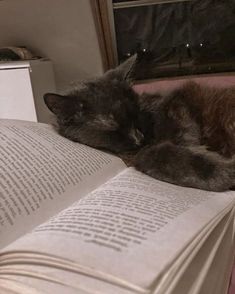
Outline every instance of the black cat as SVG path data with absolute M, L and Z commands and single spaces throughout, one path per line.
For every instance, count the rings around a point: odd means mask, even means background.
M 158 94 L 146 94 L 138 95 L 132 88 L 129 78 L 136 61 L 136 56 L 133 56 L 114 70 L 109 71 L 102 77 L 86 83 L 64 96 L 50 93 L 44 95 L 45 102 L 49 109 L 56 115 L 60 134 L 70 139 L 93 147 L 110 151 L 125 159 L 127 154 L 132 164 L 139 170 L 155 178 L 179 185 L 209 190 L 218 191 L 228 190 L 235 186 L 235 134 L 235 89 L 218 89 L 203 87 L 193 82 L 188 82 L 182 87 L 165 96 Z

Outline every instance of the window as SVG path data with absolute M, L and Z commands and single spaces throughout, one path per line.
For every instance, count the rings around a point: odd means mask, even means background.
M 141 65 L 136 74 L 136 79 L 147 79 L 159 77 L 221 72 L 235 71 L 235 0 L 229 0 L 149 0 L 125 1 L 115 0 L 113 1 L 107 1 L 109 9 L 107 10 L 109 22 L 110 42 L 109 47 L 112 47 L 113 55 L 114 60 L 112 66 L 124 60 L 137 51 L 141 56 L 145 66 Z

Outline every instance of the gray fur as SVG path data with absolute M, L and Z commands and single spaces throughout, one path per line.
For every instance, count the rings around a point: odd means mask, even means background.
M 130 78 L 130 73 L 134 68 L 136 56 L 134 56 L 115 69 L 109 71 L 101 78 L 84 83 L 81 87 L 76 87 L 65 96 L 49 93 L 44 96 L 45 103 L 52 112 L 56 115 L 60 134 L 70 139 L 93 147 L 110 151 L 125 159 L 128 153 L 128 161 L 139 170 L 157 179 L 184 186 L 216 191 L 223 191 L 235 187 L 235 165 L 234 148 L 235 136 L 230 136 L 227 144 L 225 135 L 223 143 L 214 141 L 208 130 L 219 128 L 218 137 L 222 134 L 221 127 L 205 125 L 206 132 L 203 131 L 205 120 L 203 116 L 206 101 L 200 97 L 206 97 L 207 89 L 203 89 L 194 83 L 187 83 L 184 87 L 164 96 L 157 93 L 151 95 L 147 94 L 139 95 L 132 90 Z M 234 125 L 235 109 L 230 117 L 229 128 Z M 235 103 L 232 95 L 230 93 L 231 103 Z

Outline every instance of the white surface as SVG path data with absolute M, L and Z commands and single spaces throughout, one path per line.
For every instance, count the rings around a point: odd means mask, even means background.
M 20 119 L 23 120 L 43 122 L 48 123 L 52 123 L 54 120 L 53 114 L 49 111 L 44 102 L 43 95 L 48 92 L 56 92 L 53 69 L 51 61 L 46 59 L 38 59 L 38 60 L 11 62 L 0 63 L 0 118 Z
M 26 120 L 33 121 L 37 121 L 37 117 L 34 102 L 32 89 L 29 71 L 29 68 L 20 68 L 16 69 L 0 70 L 0 118 L 9 118 Z
M 30 61 L 24 60 L 22 61 L 14 61 L 6 62 L 8 61 L 2 62 L 1 60 L 0 65 L 0 70 L 4 69 L 21 68 L 29 68 L 30 66 Z

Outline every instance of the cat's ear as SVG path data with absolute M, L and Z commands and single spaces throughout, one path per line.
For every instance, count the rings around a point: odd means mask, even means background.
M 51 111 L 55 114 L 57 115 L 59 114 L 64 110 L 66 110 L 69 101 L 68 97 L 52 93 L 47 93 L 44 95 L 44 99 L 45 103 L 49 109 Z
M 135 54 L 129 58 L 124 62 L 114 69 L 112 69 L 106 72 L 104 76 L 106 78 L 124 80 L 130 82 L 134 79 L 133 75 L 136 63 L 137 63 L 137 54 Z

